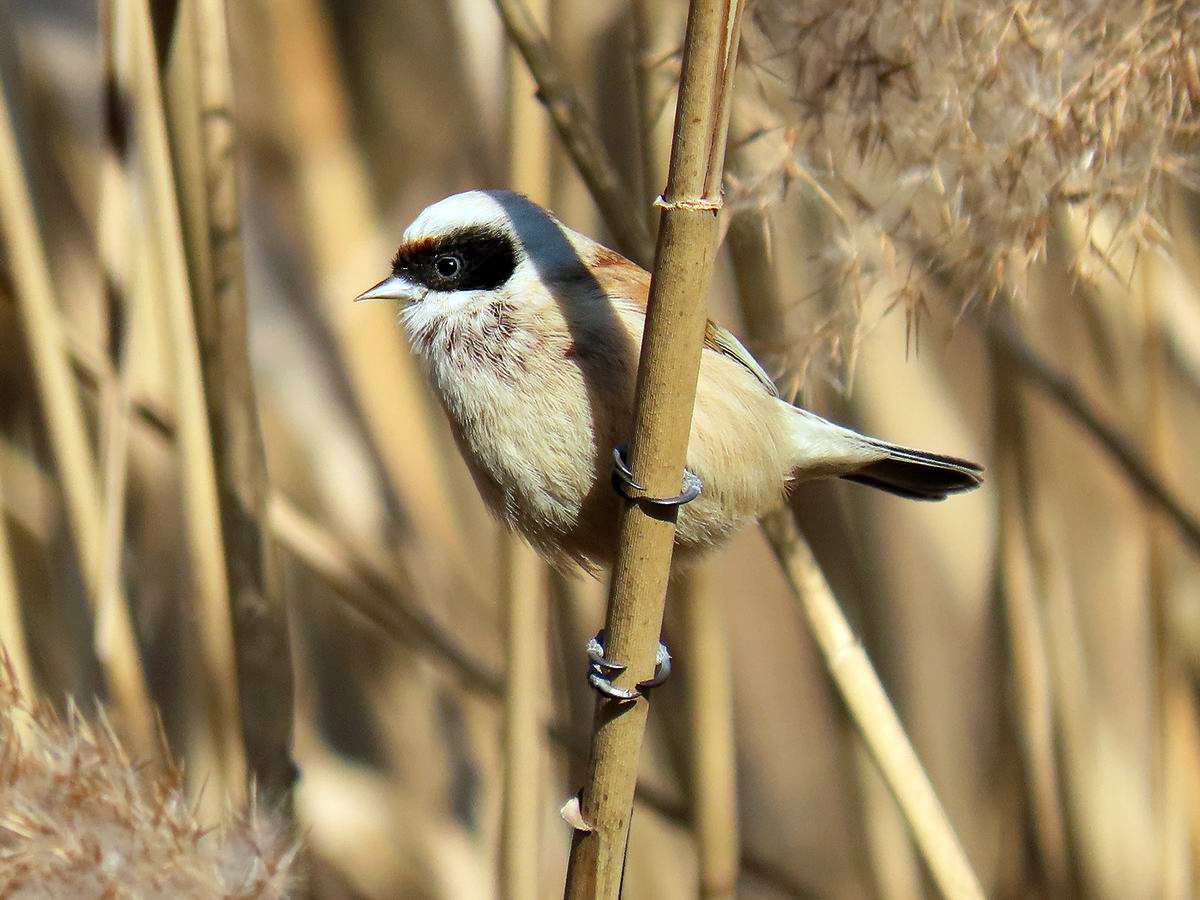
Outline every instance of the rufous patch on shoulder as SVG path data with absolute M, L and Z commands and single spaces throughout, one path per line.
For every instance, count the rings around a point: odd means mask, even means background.
M 598 267 L 627 266 L 631 264 L 627 258 L 613 250 L 599 245 L 593 254 L 592 265 Z

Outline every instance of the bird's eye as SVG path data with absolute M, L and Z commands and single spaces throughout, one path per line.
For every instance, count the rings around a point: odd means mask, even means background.
M 434 262 L 434 268 L 437 274 L 443 279 L 450 280 L 455 278 L 460 275 L 464 267 L 462 258 L 456 254 L 445 254 L 437 258 Z

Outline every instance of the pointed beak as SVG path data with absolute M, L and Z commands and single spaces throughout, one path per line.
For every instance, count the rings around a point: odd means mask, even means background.
M 373 286 L 356 297 L 354 302 L 382 300 L 394 300 L 411 301 L 417 299 L 419 293 L 409 281 L 396 275 L 392 275 Z

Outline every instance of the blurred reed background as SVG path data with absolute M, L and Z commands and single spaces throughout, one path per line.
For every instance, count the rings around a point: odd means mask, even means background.
M 490 0 L 406 2 L 0 1 L 0 499 L 0 633 L 16 683 L 48 705 L 106 714 L 146 779 L 179 759 L 197 822 L 215 824 L 246 805 L 246 772 L 262 793 L 259 810 L 304 838 L 297 862 L 279 839 L 246 838 L 270 873 L 289 864 L 315 898 L 557 896 L 571 836 L 557 810 L 580 786 L 593 701 L 584 681 L 583 645 L 603 620 L 603 585 L 550 572 L 488 518 L 387 307 L 349 302 L 384 274 L 402 228 L 425 204 L 467 187 L 514 186 L 642 262 L 665 169 L 685 5 L 679 1 L 496 3 L 533 14 L 621 174 L 624 227 L 599 209 L 551 126 Z M 978 459 L 989 467 L 982 491 L 927 507 L 842 484 L 798 488 L 791 507 L 878 669 L 989 897 L 1189 897 L 1200 873 L 1200 590 L 1200 479 L 1192 462 L 1200 436 L 1200 196 L 1195 192 L 1200 10 L 1183 0 L 1107 8 L 1087 2 L 758 2 L 749 5 L 727 178 L 727 235 L 710 306 L 811 409 L 888 439 Z M 626 897 L 921 897 L 934 892 L 900 814 L 842 709 L 767 540 L 753 527 L 678 585 L 666 621 L 678 675 L 655 694 L 625 877 Z M 54 762 L 56 740 L 113 761 L 104 733 L 83 738 L 69 721 L 41 726 L 0 791 L 0 884 L 30 859 L 14 775 Z M 39 718 L 6 692 L 8 758 Z M 260 874 L 259 897 L 286 889 Z M 64 843 L 80 819 L 58 820 Z

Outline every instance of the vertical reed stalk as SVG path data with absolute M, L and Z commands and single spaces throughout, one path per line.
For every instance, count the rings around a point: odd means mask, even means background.
M 542 772 L 544 722 L 542 698 L 545 694 L 544 565 L 515 535 L 502 534 L 502 602 L 505 612 L 504 748 L 503 807 L 501 834 L 501 896 L 507 900 L 531 900 L 539 896 L 540 846 L 540 791 Z
M 710 588 L 710 571 L 700 563 L 675 577 L 671 594 L 682 627 L 684 648 L 695 664 L 687 667 L 685 686 L 688 705 L 689 775 L 690 806 L 699 867 L 700 895 L 704 898 L 731 898 L 736 895 L 740 866 L 740 844 L 737 797 L 737 769 L 731 653 L 723 609 Z M 657 125 L 674 93 L 674 77 L 666 62 L 664 47 L 676 35 L 674 9 L 659 0 L 635 0 L 629 8 L 633 30 L 634 77 L 637 91 L 642 197 L 653 197 L 658 191 L 664 154 L 660 154 Z M 647 203 L 648 229 L 655 230 L 654 206 Z
M 633 0 L 630 5 L 634 61 L 634 76 L 638 107 L 640 171 L 640 198 L 648 200 L 656 195 L 661 184 L 665 148 L 656 139 L 664 108 L 673 96 L 675 80 L 671 68 L 665 64 L 669 54 L 665 46 L 668 32 L 673 41 L 676 5 L 658 0 Z M 646 204 L 647 229 L 652 234 L 656 224 L 653 205 Z
M 2 485 L 0 485 L 0 648 L 15 679 L 17 690 L 32 698 L 35 686 L 24 627 L 21 604 L 8 534 L 8 525 Z
M 249 355 L 247 308 L 237 170 L 239 158 L 226 0 L 194 0 L 203 174 L 203 197 L 185 196 L 185 201 L 201 203 L 205 232 L 197 242 L 206 253 L 208 283 L 196 283 L 196 318 L 215 462 L 222 533 L 225 541 L 225 568 L 232 610 L 242 736 L 250 772 L 258 788 L 273 802 L 289 799 L 295 771 L 290 754 L 293 714 L 292 666 L 287 604 L 282 592 L 277 554 L 267 523 L 268 475 Z
M 1025 439 L 1025 412 L 1019 396 L 1020 387 L 1014 369 L 1004 355 L 993 353 L 994 433 L 997 437 L 995 479 L 998 495 L 997 528 L 999 579 L 1011 658 L 1016 726 L 1024 757 L 1030 821 L 1049 895 L 1066 896 L 1069 886 L 1068 848 L 1056 749 L 1052 668 L 1048 654 L 1046 627 L 1038 600 L 1038 586 L 1028 554 L 1029 539 L 1021 487 L 1020 456 Z
M 172 164 L 161 77 L 157 61 L 151 9 L 145 0 L 125 8 L 117 21 L 129 29 L 135 128 L 146 187 L 150 244 L 154 247 L 175 368 L 177 445 L 180 456 L 183 505 L 196 608 L 203 681 L 201 688 L 210 735 L 217 757 L 221 782 L 219 794 L 239 806 L 245 790 L 245 761 L 239 726 L 237 674 L 230 606 L 211 431 L 209 425 L 176 176 Z M 176 32 L 178 53 L 193 49 L 193 34 Z M 177 10 L 177 24 L 188 32 L 188 3 Z M 197 97 L 194 75 L 184 74 L 187 90 Z
M 98 626 L 101 607 L 99 589 L 102 531 L 100 488 L 80 402 L 66 352 L 66 344 L 46 259 L 16 139 L 16 131 L 6 93 L 0 89 L 0 231 L 4 234 L 17 297 L 17 306 L 64 501 L 68 525 L 72 535 L 87 596 Z M 123 595 L 96 633 L 96 654 L 104 673 L 107 687 L 133 752 L 148 759 L 157 755 L 153 709 L 150 702 L 128 605 Z
M 1186 720 L 1192 716 L 1192 691 L 1172 638 L 1169 606 L 1171 590 L 1169 537 L 1165 522 L 1160 512 L 1148 507 L 1144 512 L 1147 549 L 1147 589 L 1154 640 L 1156 745 L 1153 771 L 1158 830 L 1159 896 L 1172 899 L 1190 897 L 1194 872 L 1189 857 L 1189 792 L 1185 789 L 1188 769 L 1194 764 L 1188 736 L 1194 729 Z M 1130 413 L 1144 438 L 1142 449 L 1146 462 L 1157 472 L 1171 472 L 1170 432 L 1167 426 L 1166 365 L 1165 343 L 1160 321 L 1160 296 L 1163 286 L 1157 276 L 1158 259 L 1141 259 L 1141 402 Z
M 533 900 L 539 896 L 540 848 L 540 792 L 542 776 L 546 673 L 545 608 L 546 585 L 544 565 L 520 537 L 506 530 L 501 533 L 501 603 L 504 611 L 505 641 L 503 815 L 501 829 L 500 896 L 506 900 Z M 525 193 L 538 203 L 549 204 L 551 193 L 551 140 L 546 114 L 536 99 L 536 86 L 514 48 L 508 47 L 509 100 L 509 170 L 512 188 Z M 536 20 L 545 24 L 550 16 L 549 0 L 538 0 L 530 8 Z
M 375 195 L 356 147 L 327 11 L 314 0 L 297 0 L 263 5 L 264 20 L 272 35 L 268 47 L 281 86 L 279 130 L 294 172 L 308 258 L 306 266 L 352 390 L 363 431 L 400 506 L 420 512 L 421 545 L 449 557 L 446 568 L 476 579 L 479 567 L 471 565 L 444 457 L 446 449 L 431 423 L 425 381 L 394 323 L 394 312 L 381 304 L 354 304 L 346 283 L 353 283 L 355 260 L 370 259 L 373 272 L 385 252 L 369 225 L 380 220 Z
M 706 317 L 704 302 L 715 254 L 729 100 L 740 32 L 741 1 L 695 0 L 690 4 L 673 144 L 638 374 L 630 455 L 634 478 L 653 495 L 668 496 L 678 492 L 686 454 Z M 619 895 L 641 744 L 648 713 L 648 701 L 643 697 L 627 705 L 598 700 L 581 813 L 588 829 L 575 832 L 565 894 L 572 898 L 615 898 Z M 650 514 L 634 501 L 621 507 L 618 543 L 606 623 L 606 655 L 629 665 L 617 680 L 629 687 L 652 675 L 663 614 L 677 512 Z
M 639 262 L 646 263 L 652 242 L 644 220 L 629 199 L 628 188 L 621 176 L 607 161 L 607 155 L 582 101 L 557 64 L 550 46 L 536 20 L 523 0 L 494 0 L 509 37 L 519 50 L 538 86 L 539 95 L 564 146 L 587 185 L 605 220 L 616 236 L 618 243 L 626 253 Z
M 737 797 L 737 770 L 732 667 L 724 611 L 710 586 L 708 569 L 701 563 L 676 576 L 674 599 L 679 602 L 688 653 L 693 663 L 686 668 L 690 747 L 690 781 L 694 824 L 699 860 L 700 897 L 704 900 L 733 900 L 737 895 L 740 861 L 740 848 Z

